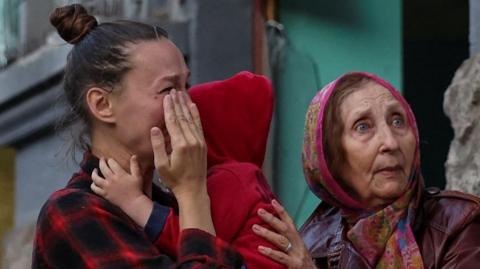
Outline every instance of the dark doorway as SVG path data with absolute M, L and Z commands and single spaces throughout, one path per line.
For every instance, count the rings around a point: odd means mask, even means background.
M 404 51 L 403 55 L 404 93 L 406 98 L 411 105 L 417 118 L 420 133 L 421 147 L 422 170 L 427 186 L 436 186 L 444 188 L 445 184 L 445 163 L 453 133 L 449 120 L 443 112 L 443 96 L 453 77 L 456 70 L 469 55 L 468 37 L 469 17 L 468 1 L 444 0 L 428 0 L 424 1 L 406 0 L 403 3 L 403 43 Z

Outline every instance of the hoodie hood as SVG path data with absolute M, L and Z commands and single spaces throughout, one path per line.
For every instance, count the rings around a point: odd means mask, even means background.
M 273 94 L 270 81 L 266 77 L 243 71 L 228 79 L 200 84 L 190 88 L 189 93 L 193 102 L 197 105 L 200 115 L 205 138 L 208 148 L 208 168 L 227 161 L 250 162 L 262 168 L 266 149 L 266 145 L 272 116 L 273 104 Z

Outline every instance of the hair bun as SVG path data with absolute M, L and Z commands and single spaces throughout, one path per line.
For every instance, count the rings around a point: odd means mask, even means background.
M 81 5 L 77 4 L 73 4 L 57 8 L 51 13 L 50 17 L 50 21 L 52 25 L 56 28 L 59 35 L 67 42 L 71 44 L 75 44 L 81 41 L 87 33 L 98 25 L 97 20 L 93 16 L 88 14 L 87 10 Z

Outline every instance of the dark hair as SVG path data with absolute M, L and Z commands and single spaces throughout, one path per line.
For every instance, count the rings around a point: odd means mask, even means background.
M 73 148 L 79 146 L 84 149 L 88 148 L 88 138 L 90 134 L 91 123 L 90 114 L 86 103 L 85 94 L 90 87 L 100 87 L 111 90 L 120 82 L 128 71 L 132 68 L 126 48 L 130 45 L 145 41 L 168 38 L 166 31 L 159 27 L 138 22 L 122 20 L 98 24 L 97 20 L 81 5 L 75 4 L 56 8 L 50 16 L 50 22 L 56 28 L 59 35 L 67 42 L 74 45 L 67 57 L 67 61 L 64 72 L 64 90 L 66 98 L 71 107 L 71 113 L 63 119 L 60 125 L 64 126 L 75 122 L 79 119 L 83 128 L 74 139 Z
M 344 124 L 341 118 L 341 106 L 346 97 L 363 87 L 367 83 L 374 80 L 367 77 L 356 74 L 352 74 L 344 77 L 338 82 L 326 106 L 323 127 L 323 141 L 322 141 L 325 151 L 325 158 L 329 169 L 332 175 L 335 179 L 339 180 L 339 171 L 341 164 L 345 162 L 345 152 L 341 144 L 341 139 L 344 129 Z

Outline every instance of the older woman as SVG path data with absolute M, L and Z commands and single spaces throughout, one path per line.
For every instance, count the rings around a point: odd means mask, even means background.
M 419 137 L 414 116 L 408 104 L 392 85 L 375 75 L 366 73 L 348 73 L 331 82 L 315 96 L 309 107 L 306 118 L 303 159 L 305 177 L 311 189 L 322 201 L 300 230 L 304 245 L 291 220 L 280 205 L 275 205 L 281 220 L 269 214 L 261 214 L 278 232 L 262 229 L 258 234 L 288 250 L 288 255 L 268 248 L 259 248 L 260 252 L 293 268 L 387 268 L 479 268 L 480 264 L 480 199 L 464 193 L 434 189 L 425 190 L 420 168 Z

